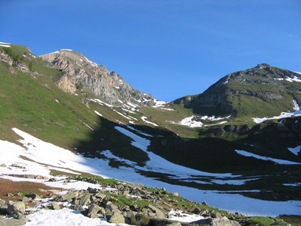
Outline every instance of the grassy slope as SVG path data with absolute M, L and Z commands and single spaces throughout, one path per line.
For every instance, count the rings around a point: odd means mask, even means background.
M 54 81 L 61 76 L 61 72 L 43 66 L 43 62 L 39 58 L 21 57 L 25 54 L 30 55 L 26 48 L 13 45 L 11 54 L 19 61 L 30 67 L 31 72 L 27 73 L 14 69 L 14 73 L 10 73 L 8 64 L 0 62 L 0 139 L 13 141 L 18 138 L 10 129 L 16 127 L 44 140 L 72 150 L 75 146 L 88 155 L 95 155 L 98 150 L 110 150 L 117 155 L 141 163 L 147 160 L 147 156 L 136 148 L 131 145 L 131 140 L 114 129 L 117 124 L 112 122 L 114 119 L 122 122 L 126 122 L 123 118 L 106 107 L 91 103 L 88 108 L 82 101 L 83 95 L 76 96 L 65 93 L 56 87 Z M 192 110 L 175 105 L 171 106 L 176 111 L 169 111 L 151 108 L 141 109 L 141 115 L 145 114 L 148 118 L 166 129 L 152 129 L 148 127 L 139 127 L 144 131 L 152 134 L 167 136 L 162 139 L 159 135 L 152 142 L 152 150 L 175 162 L 185 165 L 204 168 L 215 171 L 218 166 L 220 171 L 227 171 L 231 165 L 231 171 L 237 171 L 242 162 L 237 165 L 230 162 L 234 159 L 240 160 L 233 150 L 233 144 L 223 139 L 198 139 L 200 131 L 199 129 L 191 129 L 184 126 L 176 125 L 165 121 L 171 120 L 176 122 L 192 115 Z M 109 117 L 112 121 L 99 117 L 95 114 L 94 109 Z M 223 152 L 217 147 L 226 147 L 232 150 Z M 190 139 L 183 140 L 175 136 L 175 133 Z M 85 124 L 89 125 L 94 131 L 90 130 Z M 163 153 L 173 153 L 170 156 Z M 247 165 L 253 165 L 251 160 Z M 270 169 L 268 164 L 264 169 Z M 217 161 L 212 164 L 212 160 Z M 168 145 L 164 142 L 166 140 Z

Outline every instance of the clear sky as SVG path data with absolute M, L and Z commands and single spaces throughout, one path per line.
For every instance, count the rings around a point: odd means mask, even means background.
M 220 78 L 229 73 L 253 67 L 260 63 L 265 63 L 294 71 L 301 71 L 301 0 L 142 0 L 0 0 L 0 41 L 28 46 L 34 54 L 39 55 L 66 48 L 80 52 L 98 64 L 106 66 L 108 70 L 117 72 L 127 82 L 137 89 L 153 95 L 157 99 L 168 101 L 187 95 L 201 93 Z

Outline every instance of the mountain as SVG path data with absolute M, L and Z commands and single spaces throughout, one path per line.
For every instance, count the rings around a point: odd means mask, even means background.
M 227 210 L 248 212 L 260 210 L 261 214 L 274 215 L 283 213 L 294 214 L 300 205 L 301 195 L 299 187 L 301 182 L 301 163 L 300 159 L 301 119 L 299 110 L 300 96 L 300 75 L 296 73 L 264 64 L 225 76 L 201 94 L 180 98 L 170 103 L 158 102 L 152 97 L 136 90 L 124 81 L 115 72 L 110 72 L 103 66 L 97 65 L 76 51 L 64 50 L 36 57 L 26 46 L 0 43 L 0 140 L 17 144 L 29 152 L 18 159 L 47 165 L 47 158 L 42 161 L 34 155 L 34 149 L 44 148 L 33 141 L 25 141 L 20 145 L 20 134 L 16 133 L 17 129 L 46 142 L 69 150 L 83 158 L 80 162 L 87 165 L 93 160 L 96 164 L 90 166 L 98 176 L 102 171 L 107 176 L 136 183 L 144 183 L 149 186 L 159 186 L 171 189 L 175 192 L 179 190 L 184 197 L 200 202 L 204 200 L 210 204 Z M 63 158 L 48 165 L 58 164 L 60 174 L 70 167 Z M 240 209 L 229 203 L 241 196 L 244 201 L 237 205 Z M 289 206 L 283 209 L 278 206 Z
M 299 91 L 301 88 L 301 75 L 297 73 L 287 70 L 271 66 L 267 64 L 260 64 L 253 68 L 229 74 L 225 76 L 218 81 L 201 94 L 183 97 L 173 101 L 177 104 L 184 104 L 185 107 L 192 108 L 195 113 L 209 115 L 216 115 L 221 116 L 230 115 L 236 117 L 250 116 L 255 117 L 274 116 L 286 111 L 294 111 L 294 101 L 298 106 L 301 101 L 301 95 Z
M 151 96 L 136 90 L 127 83 L 115 72 L 110 72 L 103 66 L 98 65 L 87 58 L 80 53 L 67 49 L 56 51 L 56 52 L 40 56 L 40 58 L 48 62 L 51 67 L 56 68 L 64 73 L 58 82 L 58 86 L 63 90 L 74 94 L 76 90 L 80 90 L 86 93 L 101 99 L 107 103 L 116 106 L 122 106 L 122 103 L 132 103 L 139 106 L 154 105 L 154 98 Z

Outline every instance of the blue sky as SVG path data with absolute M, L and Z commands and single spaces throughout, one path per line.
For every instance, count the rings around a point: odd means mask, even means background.
M 7 0 L 0 0 L 0 41 L 28 46 L 34 54 L 39 55 L 66 48 L 80 52 L 98 64 L 106 66 L 108 70 L 117 72 L 127 82 L 137 89 L 150 94 L 161 100 L 170 101 L 186 95 L 201 93 L 220 78 L 229 73 L 253 67 L 260 63 L 265 63 L 295 71 L 301 71 L 301 1 L 296 0 L 180 0 Z

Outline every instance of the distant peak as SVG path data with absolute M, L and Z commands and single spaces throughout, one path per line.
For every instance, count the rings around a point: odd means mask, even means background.
M 270 67 L 270 65 L 265 63 L 260 63 L 262 64 L 258 64 L 255 68 L 264 69 L 268 67 Z
M 72 51 L 73 52 L 75 50 L 69 49 L 62 49 L 59 51 Z

